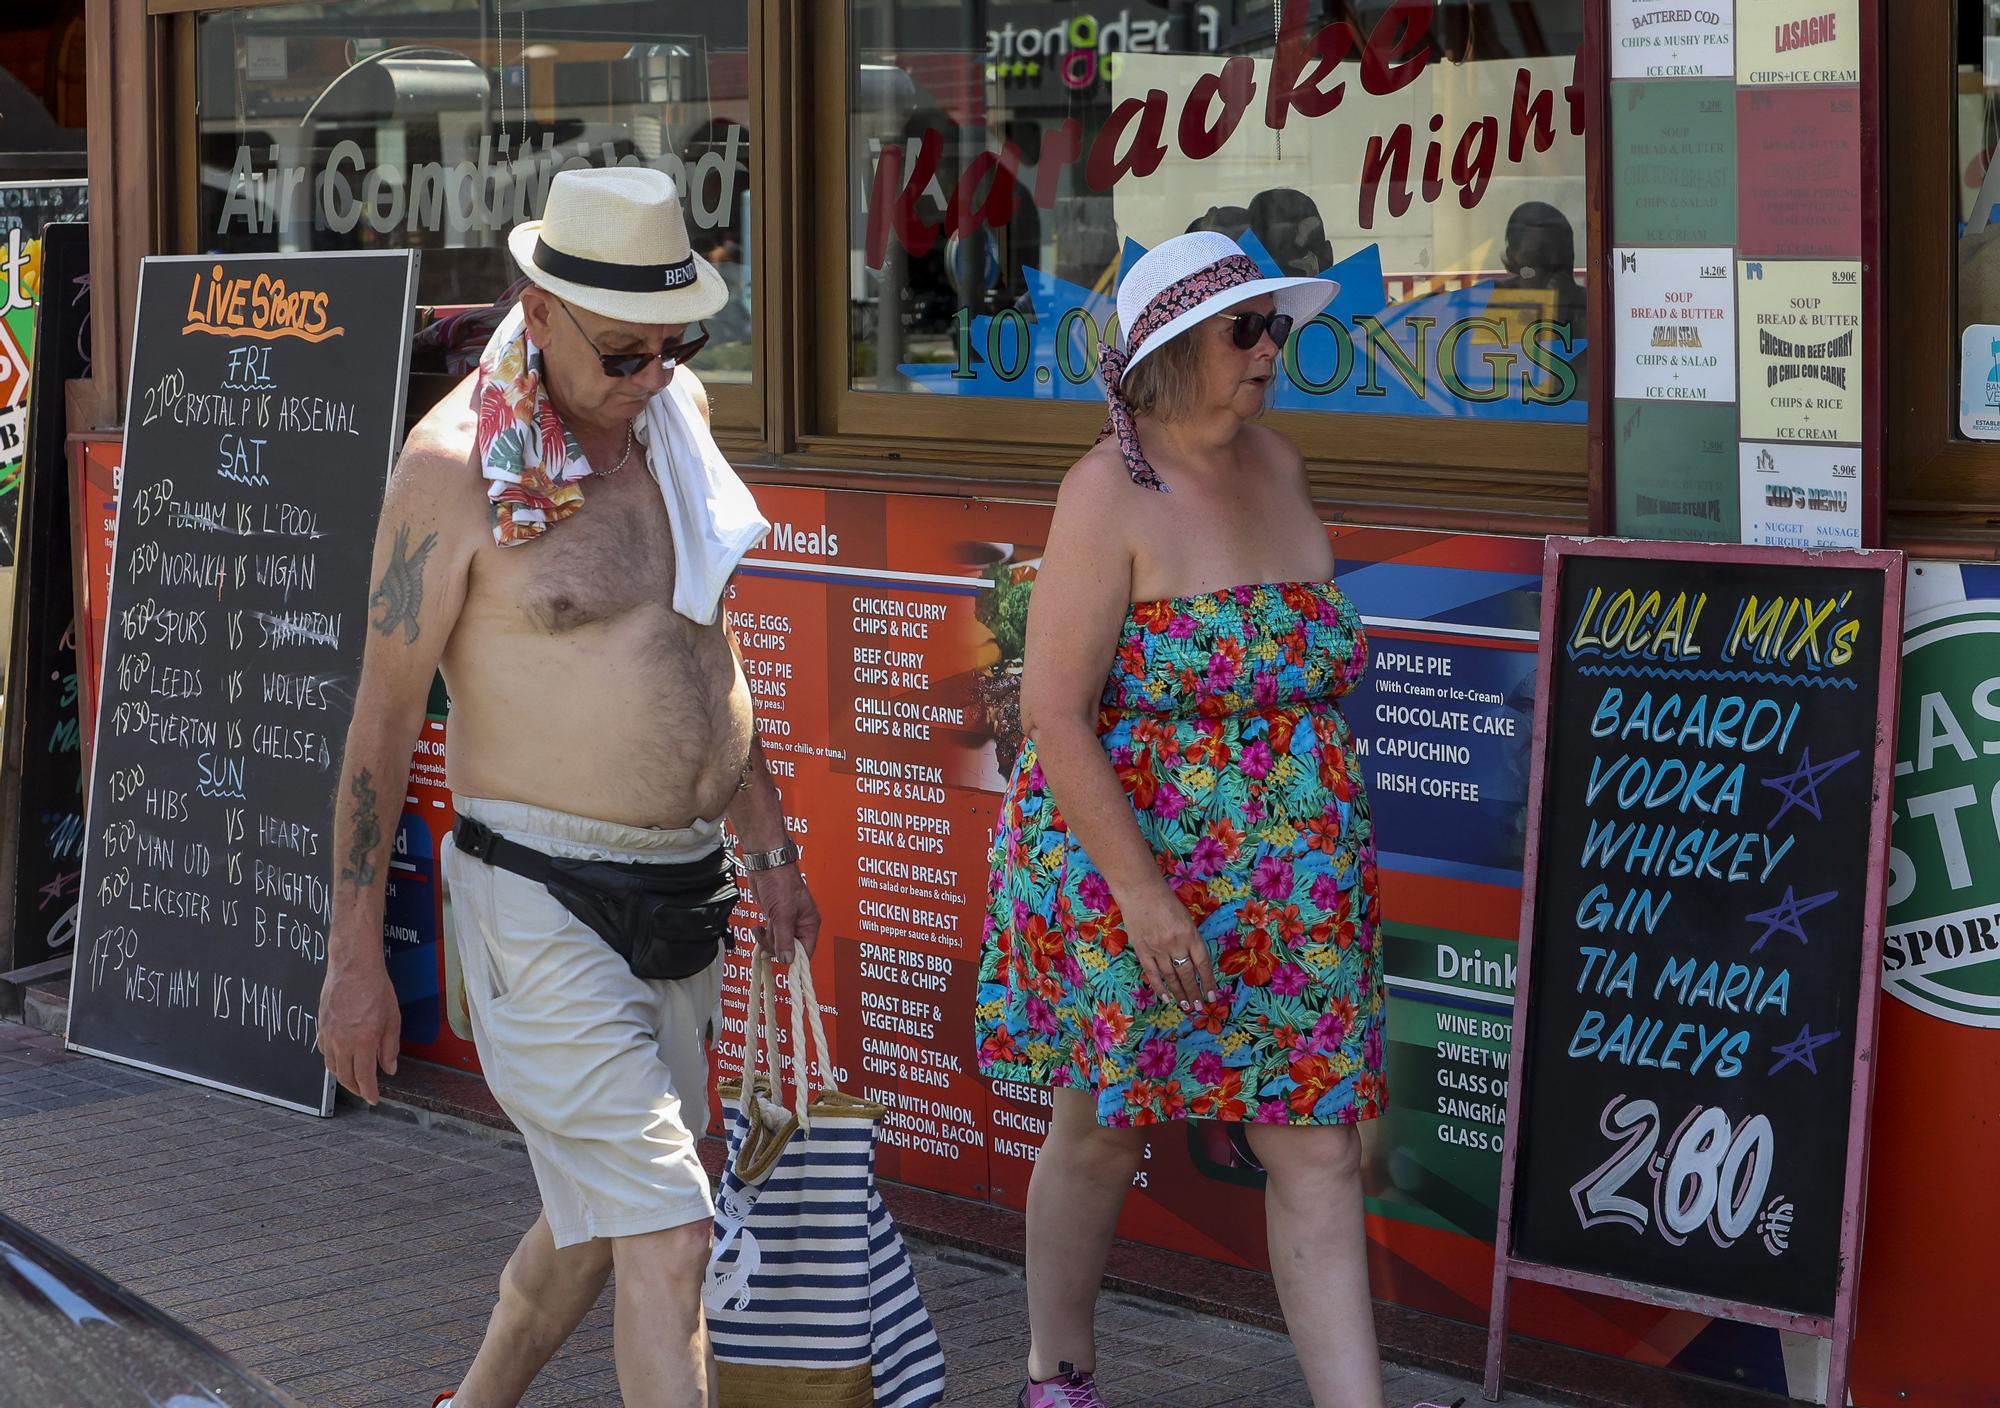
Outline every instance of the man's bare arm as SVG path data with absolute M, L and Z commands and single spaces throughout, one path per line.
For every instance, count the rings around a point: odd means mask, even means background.
M 483 523 L 477 478 L 466 461 L 466 448 L 441 445 L 420 426 L 392 474 L 379 525 L 370 580 L 369 628 L 338 785 L 334 847 L 336 869 L 327 971 L 320 1004 L 320 1045 L 327 1065 L 342 1085 L 371 1103 L 378 1099 L 377 1068 L 393 1073 L 400 1039 L 400 1016 L 384 958 L 382 932 L 389 837 L 401 813 L 412 751 L 422 728 L 426 701 L 438 664 L 464 602 L 468 569 Z

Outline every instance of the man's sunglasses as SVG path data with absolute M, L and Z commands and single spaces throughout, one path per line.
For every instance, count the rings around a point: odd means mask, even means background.
M 637 374 L 657 361 L 669 371 L 690 361 L 710 339 L 705 331 L 697 337 L 669 343 L 656 352 L 606 354 L 601 352 L 565 302 L 556 300 L 584 340 L 597 354 L 603 371 L 610 378 L 625 378 Z
M 1283 349 L 1296 320 L 1289 314 L 1257 312 L 1244 313 L 1226 313 L 1218 315 L 1233 321 L 1232 341 L 1238 349 L 1247 350 L 1255 348 L 1267 331 L 1276 345 Z

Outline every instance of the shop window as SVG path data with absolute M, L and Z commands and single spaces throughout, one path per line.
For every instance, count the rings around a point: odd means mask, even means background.
M 1342 289 L 1324 316 L 1292 333 L 1273 408 L 1319 415 L 1329 458 L 1352 428 L 1395 420 L 1385 458 L 1430 459 L 1451 434 L 1504 425 L 1542 432 L 1539 455 L 1582 478 L 1583 435 L 1546 434 L 1584 425 L 1589 386 L 1584 94 L 1577 78 L 1584 0 L 1234 0 L 1123 0 L 1116 5 L 855 0 L 847 7 L 847 250 L 840 430 L 892 421 L 912 433 L 957 434 L 982 402 L 1102 402 L 1093 374 L 1121 268 L 1146 247 L 1193 229 L 1225 231 L 1270 271 L 1333 278 Z M 1457 457 L 1474 464 L 1479 451 L 1461 439 Z
M 555 171 L 582 166 L 650 164 L 676 177 L 696 250 L 719 266 L 733 297 L 705 326 L 711 341 L 695 363 L 729 425 L 754 421 L 751 251 L 753 142 L 747 6 L 667 0 L 584 3 L 454 0 L 422 5 L 331 0 L 202 14 L 196 32 L 199 249 L 216 252 L 414 248 L 420 250 L 419 301 L 437 311 L 503 299 L 520 275 L 504 243 L 508 228 L 540 214 Z M 467 346 L 429 349 L 458 367 L 479 349 Z M 480 336 L 480 320 L 467 321 L 468 337 Z
M 82 0 L 9 0 L 0 23 L 0 182 L 83 178 L 87 172 L 82 64 L 83 28 Z
M 1989 552 L 2000 517 L 2000 463 L 1995 342 L 2000 340 L 2000 230 L 1993 210 L 2000 186 L 1993 159 L 2000 148 L 2000 6 L 1984 0 L 1954 0 L 1950 4 L 1883 5 L 1884 51 L 1881 68 L 1887 156 L 1882 168 L 1882 208 L 1887 230 L 1883 302 L 1890 332 L 1883 364 L 1883 484 L 1887 542 L 1936 555 Z
M 1957 430 L 1964 438 L 2000 441 L 2000 208 L 2000 163 L 1994 159 L 2000 146 L 2000 4 L 1992 0 L 1960 0 L 1957 52 L 1954 68 L 1956 143 L 1953 162 L 1957 197 L 1955 214 L 1958 261 L 1957 312 L 1961 390 Z

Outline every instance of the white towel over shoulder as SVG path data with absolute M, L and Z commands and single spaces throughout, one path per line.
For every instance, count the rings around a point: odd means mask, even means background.
M 722 454 L 696 401 L 695 378 L 678 374 L 651 400 L 636 429 L 666 506 L 676 560 L 673 609 L 703 625 L 716 621 L 722 594 L 739 561 L 770 530 L 751 493 Z

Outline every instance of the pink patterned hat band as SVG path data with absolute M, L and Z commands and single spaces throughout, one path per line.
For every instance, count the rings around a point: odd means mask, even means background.
M 1265 276 L 1248 255 L 1236 254 L 1223 258 L 1160 290 L 1125 334 L 1123 349 L 1107 341 L 1101 343 L 1099 364 L 1110 413 L 1097 441 L 1116 435 L 1128 473 L 1135 484 L 1163 492 L 1171 492 L 1144 457 L 1129 404 L 1125 400 L 1121 385 L 1133 354 L 1143 347 L 1148 337 L 1186 313 L 1236 287 L 1260 281 Z

